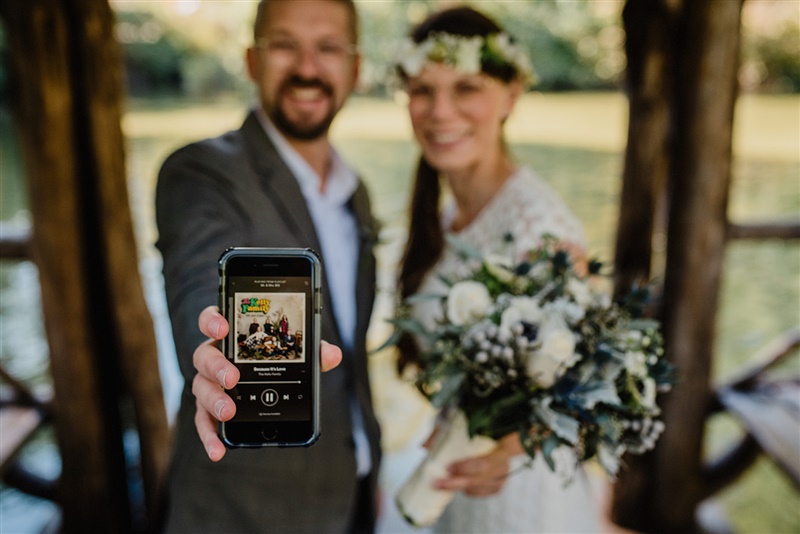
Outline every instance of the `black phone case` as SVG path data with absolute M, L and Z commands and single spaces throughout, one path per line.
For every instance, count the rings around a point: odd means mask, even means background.
M 267 262 L 275 262 L 285 258 L 302 258 L 310 261 L 312 266 L 311 278 L 312 282 L 312 319 L 309 331 L 312 337 L 307 346 L 312 349 L 306 357 L 311 358 L 311 388 L 312 396 L 311 433 L 308 439 L 284 441 L 280 436 L 281 421 L 264 423 L 231 421 L 219 423 L 218 434 L 227 448 L 296 447 L 307 447 L 312 445 L 320 438 L 320 403 L 319 399 L 320 375 L 319 353 L 320 343 L 322 296 L 322 265 L 318 254 L 310 248 L 280 248 L 234 247 L 226 250 L 219 259 L 220 282 L 218 296 L 218 304 L 223 316 L 229 319 L 227 307 L 227 277 L 232 275 L 228 267 L 233 257 L 239 261 L 253 259 L 252 271 L 246 274 L 236 273 L 237 276 L 258 275 L 258 263 L 262 261 Z M 259 440 L 235 441 L 230 438 L 230 430 L 235 425 L 259 425 L 263 427 L 261 434 L 263 439 Z M 222 342 L 222 351 L 229 359 L 231 332 Z

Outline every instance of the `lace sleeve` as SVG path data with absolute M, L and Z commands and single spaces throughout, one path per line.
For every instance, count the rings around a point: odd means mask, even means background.
M 507 196 L 508 204 L 504 210 L 517 252 L 521 255 L 526 251 L 539 245 L 543 237 L 548 234 L 581 247 L 586 248 L 586 240 L 582 224 L 552 188 L 531 172 L 521 180 L 515 181 L 513 194 Z

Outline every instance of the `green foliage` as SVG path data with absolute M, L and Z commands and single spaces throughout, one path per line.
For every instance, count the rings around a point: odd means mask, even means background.
M 744 71 L 745 77 L 749 74 L 756 78 L 750 82 L 757 83 L 761 91 L 781 93 L 800 92 L 800 25 L 785 24 L 780 31 L 770 34 L 749 34 L 743 41 Z
M 253 8 L 247 3 L 231 3 L 230 7 L 216 2 L 202 3 L 190 14 L 161 3 L 146 4 L 138 3 L 128 11 L 118 8 L 118 33 L 124 49 L 131 93 L 137 96 L 154 96 L 165 93 L 196 97 L 213 96 L 229 90 L 247 95 L 248 84 L 242 68 L 242 51 L 248 41 Z M 467 0 L 469 4 L 492 17 L 527 50 L 538 80 L 534 88 L 539 91 L 618 90 L 625 70 L 624 35 L 621 25 L 622 1 L 595 2 L 578 0 L 566 2 L 551 0 L 507 2 Z M 399 88 L 391 67 L 399 42 L 415 24 L 442 4 L 432 0 L 396 0 L 358 3 L 360 22 L 360 46 L 363 56 L 359 93 L 374 95 L 391 95 Z M 743 82 L 745 89 L 778 92 L 800 92 L 800 64 L 797 59 L 800 28 L 795 21 L 785 21 L 779 16 L 774 24 L 782 24 L 780 31 L 743 28 Z M 0 82 L 4 76 L 0 65 Z
M 220 92 L 233 90 L 239 83 L 236 76 L 224 68 L 221 56 L 214 50 L 205 50 L 193 42 L 191 34 L 178 31 L 156 14 L 142 11 L 117 11 L 117 37 L 123 49 L 128 91 L 132 96 L 183 95 L 199 97 L 214 95 Z

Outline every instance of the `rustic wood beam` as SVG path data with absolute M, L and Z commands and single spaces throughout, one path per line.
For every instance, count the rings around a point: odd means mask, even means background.
M 792 220 L 788 221 L 778 221 L 742 224 L 729 223 L 727 234 L 729 239 L 800 239 L 800 221 Z
M 795 328 L 787 331 L 760 350 L 752 359 L 747 366 L 725 384 L 719 387 L 727 387 L 739 389 L 746 387 L 761 376 L 770 368 L 778 364 L 790 355 L 800 348 L 800 328 Z
M 709 397 L 718 298 L 726 244 L 727 222 L 726 217 L 730 184 L 733 116 L 737 94 L 737 76 L 739 56 L 741 1 L 694 0 L 685 3 L 679 32 L 675 35 L 679 65 L 675 72 L 674 130 L 669 189 L 670 203 L 663 314 L 665 343 L 668 358 L 679 368 L 680 381 L 662 403 L 666 428 L 655 451 L 656 461 L 652 526 L 665 531 L 697 532 L 696 508 L 707 493 L 702 475 L 703 444 L 706 424 L 705 410 L 697 408 L 705 405 Z
M 122 532 L 143 527 L 135 524 L 128 489 L 130 470 L 123 448 L 123 433 L 128 427 L 137 430 L 140 444 L 142 477 L 150 528 L 158 512 L 162 485 L 168 458 L 169 431 L 163 401 L 152 320 L 144 300 L 128 200 L 121 125 L 121 53 L 113 36 L 114 16 L 106 0 L 29 0 L 25 2 L 0 2 L 0 11 L 9 48 L 13 106 L 25 164 L 33 226 L 30 254 L 38 269 L 55 396 L 54 419 L 62 462 L 62 483 L 57 497 L 63 513 L 64 532 Z
M 621 471 L 612 506 L 612 518 L 622 526 L 639 531 L 697 532 L 696 509 L 706 492 L 702 471 L 702 450 L 706 419 L 705 409 L 711 396 L 710 381 L 720 276 L 727 237 L 727 206 L 730 180 L 732 128 L 737 78 L 742 0 L 719 2 L 712 0 L 628 0 L 625 7 L 629 17 L 624 22 L 628 38 L 666 26 L 664 50 L 644 38 L 630 46 L 643 48 L 631 56 L 636 69 L 655 61 L 663 54 L 672 59 L 652 81 L 661 84 L 666 96 L 668 132 L 641 130 L 642 137 L 630 136 L 628 142 L 645 146 L 655 142 L 661 147 L 660 162 L 668 168 L 664 196 L 654 203 L 647 185 L 630 185 L 640 193 L 623 198 L 620 225 L 645 225 L 648 212 L 657 222 L 656 207 L 664 205 L 667 219 L 663 301 L 660 313 L 668 358 L 676 365 L 681 379 L 672 392 L 660 400 L 666 428 L 653 453 L 625 460 L 631 467 Z M 614 260 L 623 271 L 615 286 L 618 292 L 643 272 L 654 251 L 648 245 L 649 236 L 643 229 L 629 228 L 626 233 L 637 235 L 635 246 L 623 243 L 645 256 L 636 260 L 618 251 Z M 622 216 L 626 209 L 635 213 L 637 207 L 624 207 L 625 202 L 642 202 L 652 205 L 639 218 Z M 642 163 L 625 182 L 625 187 L 635 180 L 652 181 Z M 631 107 L 631 122 L 637 121 L 649 111 Z M 622 230 L 617 244 L 626 239 Z
M 617 294 L 627 294 L 633 288 L 650 280 L 654 233 L 664 234 L 664 190 L 667 180 L 670 125 L 670 86 L 672 63 L 670 40 L 675 14 L 667 2 L 631 0 L 625 4 L 623 16 L 627 36 L 625 46 L 628 63 L 626 86 L 629 103 L 629 120 L 615 249 L 615 290 Z
M 702 472 L 704 494 L 703 499 L 710 497 L 736 480 L 758 459 L 761 454 L 762 450 L 757 441 L 748 433 L 736 443 L 718 456 L 704 464 Z

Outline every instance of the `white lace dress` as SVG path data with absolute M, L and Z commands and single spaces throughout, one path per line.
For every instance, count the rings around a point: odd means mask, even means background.
M 528 458 L 522 455 L 514 459 L 512 468 L 517 470 L 509 477 L 501 493 L 491 497 L 471 498 L 458 493 L 434 528 L 437 533 L 546 533 L 565 532 L 586 533 L 598 531 L 596 508 L 588 479 L 583 471 L 578 471 L 570 485 L 565 486 L 562 477 L 551 472 L 542 458 L 538 457 L 531 468 L 523 467 Z M 585 238 L 581 224 L 552 189 L 528 168 L 523 167 L 516 172 L 470 225 L 454 235 L 473 246 L 485 254 L 507 254 L 509 245 L 516 257 L 539 244 L 543 234 L 551 234 L 585 247 Z M 453 250 L 447 250 L 422 284 L 421 293 L 444 292 L 446 288 L 437 275 L 457 274 L 464 262 Z M 422 301 L 414 311 L 428 325 L 440 311 L 432 301 Z M 450 225 L 455 207 L 451 205 L 444 210 L 443 223 L 446 232 Z M 503 239 L 509 232 L 514 239 L 510 245 Z

